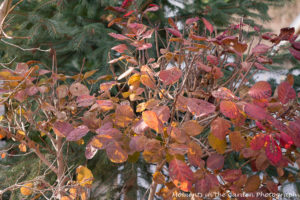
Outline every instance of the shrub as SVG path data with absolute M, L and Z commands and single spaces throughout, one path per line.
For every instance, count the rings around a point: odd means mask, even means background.
M 20 154 L 31 151 L 48 167 L 29 181 L 21 181 L 5 189 L 1 193 L 20 188 L 23 195 L 33 196 L 40 195 L 63 199 L 88 198 L 93 179 L 93 173 L 86 167 L 77 162 L 77 166 L 69 166 L 68 158 L 73 145 L 86 145 L 85 156 L 87 160 L 92 159 L 99 150 L 105 150 L 110 161 L 116 163 L 135 162 L 140 159 L 156 166 L 149 192 L 148 199 L 154 199 L 155 195 L 164 199 L 170 199 L 175 196 L 185 195 L 181 191 L 199 195 L 219 195 L 231 196 L 245 192 L 251 194 L 258 192 L 267 193 L 277 193 L 283 182 L 296 180 L 297 172 L 285 170 L 299 161 L 300 132 L 299 106 L 291 74 L 273 92 L 269 83 L 263 80 L 251 85 L 252 76 L 260 70 L 269 70 L 263 65 L 272 62 L 270 57 L 273 46 L 283 40 L 288 40 L 292 45 L 289 51 L 299 60 L 299 43 L 295 41 L 294 29 L 282 28 L 280 35 L 268 34 L 259 35 L 258 43 L 247 42 L 243 34 L 245 28 L 252 28 L 242 22 L 231 26 L 224 32 L 219 34 L 205 18 L 191 18 L 186 21 L 181 32 L 173 20 L 169 20 L 170 27 L 166 28 L 167 41 L 160 41 L 159 30 L 143 24 L 144 17 L 160 8 L 152 3 L 143 12 L 129 11 L 121 18 L 111 21 L 123 29 L 124 34 L 110 33 L 109 35 L 119 41 L 119 45 L 112 47 L 114 57 L 109 62 L 112 74 L 94 78 L 95 70 L 73 76 L 57 73 L 55 51 L 50 52 L 53 59 L 52 69 L 40 69 L 44 65 L 38 61 L 29 61 L 25 63 L 18 63 L 15 70 L 5 69 L 0 72 L 3 84 L 1 105 L 5 105 L 6 115 L 2 117 L 1 139 L 12 140 L 14 145 L 10 149 L 1 152 L 3 157 L 17 147 Z M 124 68 L 123 74 L 115 74 L 115 67 Z M 204 23 L 206 29 L 201 32 L 198 28 L 198 23 Z M 261 40 L 267 40 L 274 45 L 263 44 Z M 55 182 L 49 179 L 48 175 L 55 175 Z M 113 10 L 128 8 L 124 6 Z M 156 193 L 158 184 L 161 189 Z M 158 58 L 150 57 L 154 53 Z

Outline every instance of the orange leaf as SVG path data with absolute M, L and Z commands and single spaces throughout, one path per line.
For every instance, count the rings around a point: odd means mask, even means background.
M 158 117 L 156 113 L 153 111 L 145 111 L 142 113 L 142 117 L 144 121 L 150 128 L 154 130 L 158 133 L 163 133 L 163 125 L 161 121 Z
M 181 129 L 187 134 L 191 136 L 195 136 L 200 134 L 202 132 L 203 128 L 202 126 L 198 124 L 198 122 L 194 120 L 189 120 L 191 121 L 187 121 L 183 123 Z
M 221 101 L 220 106 L 220 110 L 222 113 L 223 114 L 227 117 L 231 119 L 235 119 L 239 117 L 239 111 L 237 106 L 234 102 L 230 101 Z

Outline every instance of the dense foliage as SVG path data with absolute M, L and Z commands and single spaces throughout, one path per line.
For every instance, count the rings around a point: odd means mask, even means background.
M 29 176 L 14 177 L 14 183 L 0 190 L 5 199 L 13 195 L 12 191 L 20 191 L 22 197 L 39 199 L 83 199 L 92 198 L 91 188 L 97 181 L 88 165 L 100 161 L 97 155 L 105 153 L 116 169 L 118 166 L 131 167 L 133 171 L 151 171 L 151 166 L 157 166 L 153 172 L 149 190 L 140 190 L 141 186 L 136 185 L 138 173 L 128 174 L 127 183 L 115 183 L 121 186 L 116 192 L 103 197 L 109 199 L 132 198 L 132 189 L 144 192 L 134 195 L 138 198 L 146 197 L 150 200 L 156 197 L 164 199 L 178 198 L 185 193 L 203 195 L 219 195 L 231 196 L 245 192 L 250 195 L 257 192 L 277 194 L 286 181 L 297 182 L 298 169 L 293 167 L 299 162 L 300 129 L 298 96 L 293 88 L 294 78 L 291 74 L 273 92 L 269 83 L 263 80 L 252 85 L 249 81 L 258 71 L 269 70 L 264 66 L 272 62 L 273 46 L 284 40 L 290 43 L 289 51 L 299 61 L 300 49 L 292 28 L 284 28 L 279 35 L 267 33 L 262 35 L 259 29 L 242 22 L 231 25 L 221 33 L 205 18 L 194 17 L 186 19 L 180 25 L 170 18 L 166 29 L 159 29 L 152 24 L 161 7 L 156 4 L 148 4 L 140 9 L 134 9 L 134 1 L 126 0 L 116 7 L 107 7 L 116 13 L 116 18 L 110 18 L 109 26 L 117 26 L 120 32 L 111 32 L 105 37 L 114 39 L 115 46 L 111 47 L 111 57 L 108 63 L 110 72 L 101 76 L 97 75 L 97 70 L 82 72 L 90 59 L 83 57 L 78 74 L 61 73 L 59 69 L 59 53 L 55 48 L 45 52 L 38 48 L 33 50 L 49 57 L 52 62 L 36 59 L 28 59 L 17 63 L 14 69 L 8 68 L 6 64 L 1 64 L 4 68 L 0 73 L 2 83 L 1 96 L 1 106 L 6 110 L 1 119 L 0 138 L 6 140 L 9 144 L 1 153 L 2 160 L 8 161 L 15 156 L 31 156 L 33 160 L 37 160 Z M 246 35 L 250 28 L 259 38 L 258 43 L 248 42 Z M 104 176 L 110 171 L 109 166 L 107 170 L 98 172 Z M 146 168 L 135 168 L 138 163 Z

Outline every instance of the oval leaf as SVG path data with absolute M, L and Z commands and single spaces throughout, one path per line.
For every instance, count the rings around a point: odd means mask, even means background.
M 194 177 L 193 178 L 193 173 L 186 163 L 182 161 L 177 159 L 174 159 L 170 162 L 169 167 L 169 175 L 175 185 L 183 191 L 187 192 L 191 190 L 192 185 Z

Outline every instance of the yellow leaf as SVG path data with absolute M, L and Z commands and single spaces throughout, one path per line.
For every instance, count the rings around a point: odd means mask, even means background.
M 40 133 L 41 137 L 45 136 L 47 134 L 44 132 L 42 132 Z
M 139 74 L 135 74 L 131 76 L 128 81 L 128 85 L 132 85 L 138 87 L 138 86 L 140 83 L 140 75 Z
M 123 92 L 122 94 L 123 98 L 128 98 L 131 93 L 129 92 Z
M 0 74 L 1 77 L 6 78 L 12 75 L 12 73 L 8 71 L 1 71 Z
M 17 114 L 19 115 L 22 114 L 22 116 L 25 112 L 25 110 L 24 109 L 19 107 L 17 110 Z
M 226 147 L 226 140 L 224 139 L 222 140 L 216 137 L 211 133 L 209 133 L 208 138 L 209 143 L 211 147 L 217 151 L 218 153 L 223 154 L 225 153 Z
M 136 112 L 143 112 L 146 108 L 146 104 L 147 106 L 146 102 L 141 102 L 143 103 L 138 104 L 136 110 Z
M 77 189 L 75 188 L 70 188 L 69 190 L 70 196 L 72 199 L 76 199 L 77 195 Z
M 83 78 L 86 79 L 88 78 L 97 72 L 99 70 L 91 70 L 93 71 L 89 71 L 85 73 Z
M 87 168 L 83 166 L 79 166 L 76 170 L 77 176 L 77 182 L 82 186 L 88 186 L 92 184 L 93 180 L 93 175 L 91 171 Z
M 81 139 L 75 142 L 79 145 L 83 145 L 84 143 L 84 141 L 85 140 Z
M 32 194 L 32 189 L 31 188 L 33 187 L 33 183 L 26 183 L 25 185 L 20 188 L 20 191 L 22 195 L 28 196 Z
M 25 132 L 21 130 L 19 130 L 18 129 L 17 134 L 24 135 L 25 137 Z
M 0 122 L 3 120 L 4 116 L 2 114 L 0 117 Z
M 18 146 L 21 152 L 26 152 L 27 150 L 27 149 L 26 145 L 22 143 L 23 144 L 19 144 L 19 146 Z

